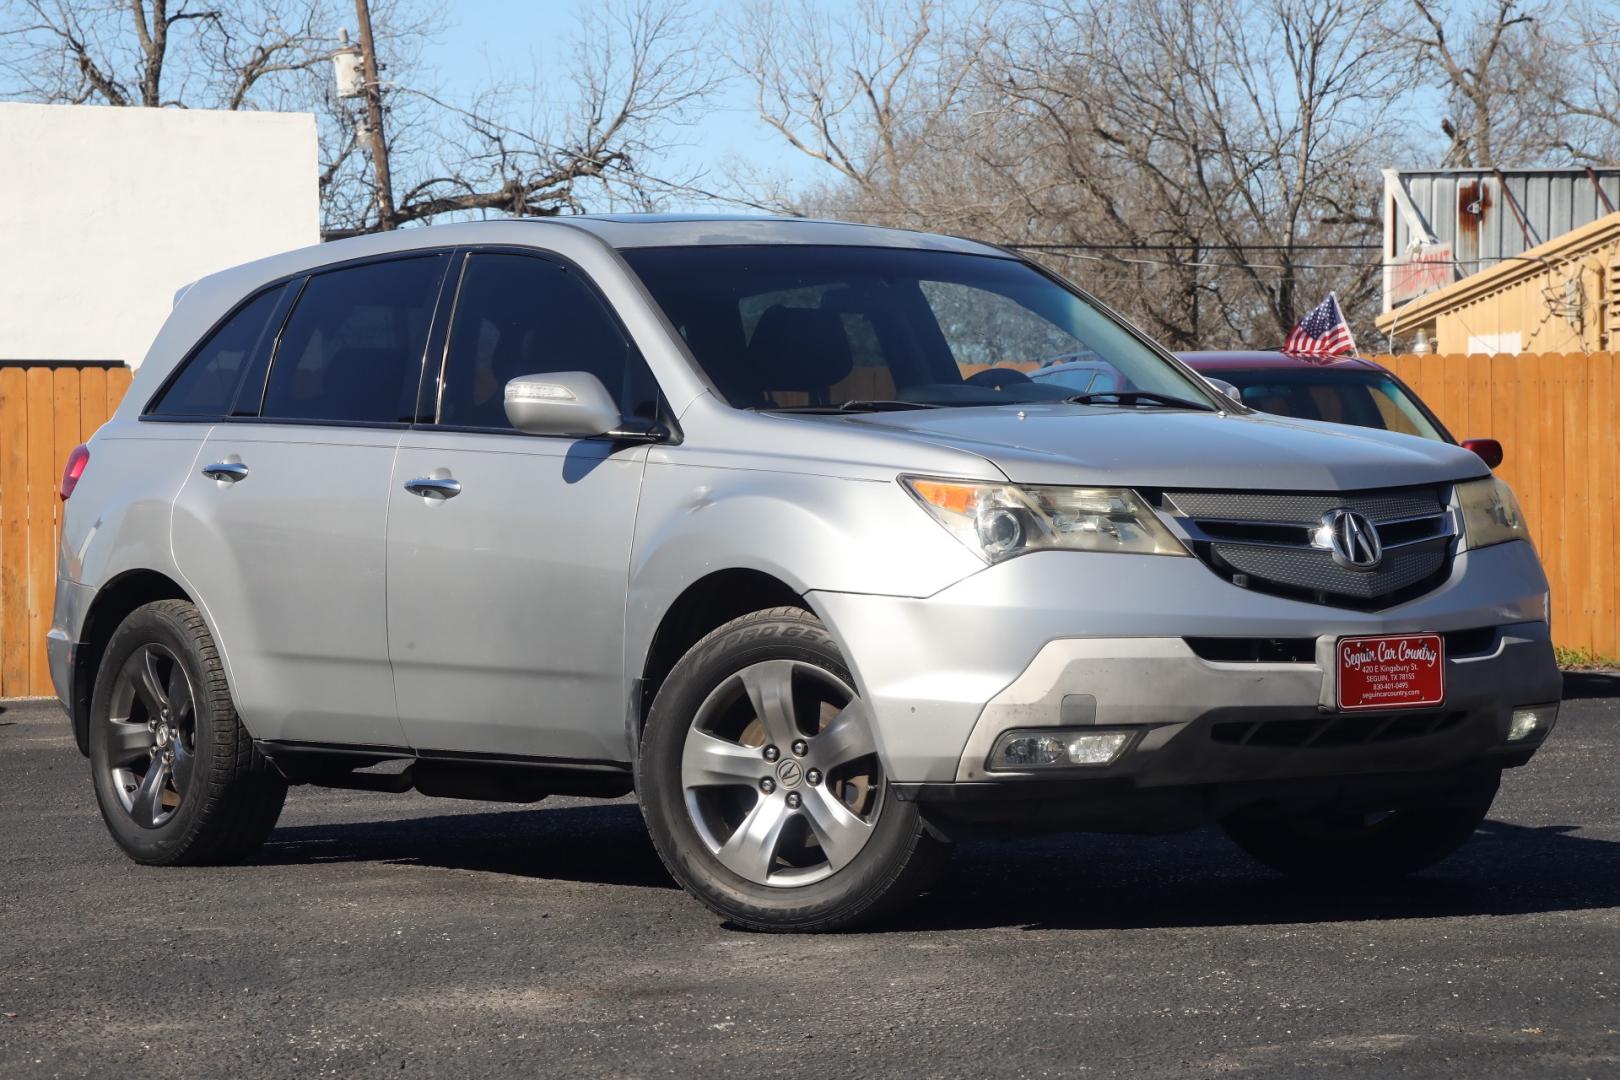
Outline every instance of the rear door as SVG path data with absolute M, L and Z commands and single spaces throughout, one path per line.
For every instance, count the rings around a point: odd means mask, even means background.
M 428 379 L 437 422 L 405 432 L 396 461 L 388 522 L 388 617 L 390 652 L 402 721 L 411 745 L 419 749 L 528 757 L 623 760 L 626 700 L 623 666 L 624 615 L 630 547 L 647 446 L 610 439 L 534 436 L 513 430 L 504 413 L 504 387 L 514 377 L 560 371 L 591 371 L 619 396 L 624 414 L 651 419 L 658 399 L 650 374 L 607 304 L 577 270 L 555 260 L 520 253 L 476 252 L 467 256 L 449 323 L 441 384 Z M 416 479 L 454 481 L 460 488 L 451 498 L 413 493 L 408 487 Z
M 306 743 L 403 746 L 387 653 L 385 551 L 389 483 L 399 437 L 414 418 L 426 339 L 450 255 L 430 253 L 375 261 L 323 271 L 293 284 L 297 297 L 281 329 L 267 376 L 243 389 L 235 416 L 217 422 L 175 504 L 173 531 L 176 563 L 205 608 L 226 656 L 237 705 L 256 737 Z

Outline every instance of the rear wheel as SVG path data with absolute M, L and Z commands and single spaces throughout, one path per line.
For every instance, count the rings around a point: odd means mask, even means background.
M 1472 836 L 1489 811 L 1496 787 L 1495 781 L 1465 802 L 1440 806 L 1407 808 L 1381 813 L 1289 815 L 1243 814 L 1222 822 L 1227 834 L 1253 858 L 1287 875 L 1308 881 L 1343 885 L 1394 879 L 1431 866 L 1454 852 Z
M 196 865 L 236 860 L 257 848 L 273 828 L 285 799 L 286 782 L 256 750 L 237 717 L 214 643 L 197 609 L 183 600 L 163 600 L 136 609 L 113 634 L 97 676 L 89 732 L 93 781 L 102 814 L 115 841 L 137 862 L 164 865 Z
M 836 646 L 815 616 L 795 608 L 778 608 L 741 617 L 705 637 L 677 664 L 658 694 L 645 732 L 638 764 L 638 789 L 654 842 L 671 874 L 709 907 L 738 925 L 761 930 L 826 931 L 867 921 L 926 887 L 948 848 L 926 831 L 915 804 L 899 802 L 886 782 L 868 715 Z

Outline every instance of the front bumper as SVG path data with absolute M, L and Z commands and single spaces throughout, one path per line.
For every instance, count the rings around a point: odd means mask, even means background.
M 1243 590 L 1215 576 L 1193 559 L 1052 552 L 1024 556 L 987 569 L 928 599 L 813 592 L 811 599 L 842 645 L 870 711 L 891 782 L 922 797 L 950 798 L 940 784 L 1014 799 L 1043 785 L 1163 789 L 1498 768 L 1523 762 L 1534 749 L 1506 743 L 1507 723 L 1513 707 L 1557 702 L 1562 687 L 1543 616 L 1546 582 L 1530 545 L 1511 543 L 1457 555 L 1450 579 L 1431 593 L 1394 608 L 1372 612 L 1338 609 Z M 1332 646 L 1340 636 L 1480 630 L 1494 627 L 1467 652 L 1446 657 L 1447 698 L 1431 731 L 1357 744 L 1235 745 L 1216 739 L 1217 725 L 1317 721 L 1333 717 Z M 984 763 L 997 736 L 1007 729 L 1077 725 L 1142 729 L 1130 750 L 1111 767 L 1076 769 L 1061 778 L 988 772 Z M 1186 643 L 1186 637 L 1309 638 L 1317 642 L 1314 660 L 1294 663 L 1227 663 L 1204 660 Z

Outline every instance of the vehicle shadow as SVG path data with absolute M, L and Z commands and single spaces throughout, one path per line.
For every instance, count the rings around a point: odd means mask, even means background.
M 676 888 L 656 856 L 637 806 L 623 803 L 443 815 L 362 823 L 277 827 L 253 863 L 286 865 L 331 862 L 388 862 L 546 879 L 639 887 Z
M 1575 835 L 1573 826 L 1528 827 L 1490 820 L 1464 849 L 1438 866 L 1407 881 L 1358 889 L 1316 889 L 1293 884 L 1250 861 L 1213 828 L 1167 837 L 1055 835 L 1010 842 L 962 844 L 946 876 L 932 892 L 871 931 L 896 932 L 984 929 L 1118 929 L 1278 924 L 1516 914 L 1620 907 L 1620 842 Z M 650 844 L 637 807 L 629 803 L 435 816 L 390 821 L 277 828 L 256 862 L 279 865 L 372 861 L 631 887 L 674 888 Z
M 1489 820 L 1463 849 L 1434 868 L 1405 880 L 1356 888 L 1311 887 L 1291 882 L 1252 862 L 1214 828 L 1168 837 L 1055 837 L 995 847 L 983 845 L 968 850 L 944 885 L 883 930 L 899 931 L 1017 927 L 1025 929 L 1122 929 L 1280 924 L 1521 914 L 1620 907 L 1620 842 L 1574 835 L 1574 826 L 1527 827 Z

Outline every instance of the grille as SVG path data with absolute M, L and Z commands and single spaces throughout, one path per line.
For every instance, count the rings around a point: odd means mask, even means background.
M 1167 496 L 1190 518 L 1248 522 L 1286 523 L 1316 525 L 1327 511 L 1341 508 L 1358 512 L 1375 522 L 1434 515 L 1442 513 L 1443 505 L 1435 489 L 1422 488 L 1387 492 L 1333 494 L 1274 493 L 1264 492 L 1166 492 Z
M 1400 602 L 1436 586 L 1449 569 L 1452 536 L 1442 489 L 1426 487 L 1347 493 L 1164 491 L 1165 509 L 1175 515 L 1193 543 L 1193 550 L 1207 566 L 1241 586 L 1326 604 L 1373 608 Z M 1384 549 L 1382 561 L 1372 570 L 1358 570 L 1339 565 L 1328 550 L 1311 543 L 1325 515 L 1338 508 L 1360 513 L 1377 527 Z
M 1378 568 L 1371 571 L 1355 571 L 1340 566 L 1325 552 L 1313 548 L 1270 547 L 1217 543 L 1212 546 L 1214 556 L 1234 570 L 1275 584 L 1313 592 L 1322 592 L 1365 600 L 1380 597 L 1409 587 L 1434 575 L 1446 564 L 1446 553 L 1443 549 L 1405 550 L 1387 553 Z
M 1212 740 L 1222 744 L 1274 748 L 1327 748 L 1380 743 L 1430 735 L 1455 727 L 1467 716 L 1462 712 L 1341 715 L 1321 718 L 1266 721 L 1230 721 L 1213 724 L 1209 729 Z

